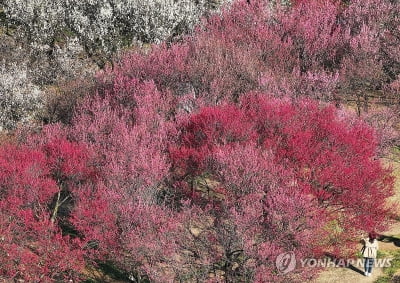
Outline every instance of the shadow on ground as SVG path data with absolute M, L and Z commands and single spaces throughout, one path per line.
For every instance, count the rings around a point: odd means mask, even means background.
M 390 236 L 381 235 L 379 239 L 379 241 L 386 243 L 393 243 L 396 247 L 400 247 L 400 239 L 398 237 Z
M 364 271 L 363 271 L 360 269 L 351 264 L 348 266 L 347 267 L 347 268 L 362 275 L 364 275 Z
M 362 275 L 364 275 L 364 271 L 361 269 L 357 267 L 352 264 L 348 264 L 347 260 L 343 258 L 339 258 L 334 255 L 330 253 L 326 253 L 325 256 L 326 256 L 333 262 L 334 262 L 337 267 L 341 267 L 349 269 L 353 271 Z

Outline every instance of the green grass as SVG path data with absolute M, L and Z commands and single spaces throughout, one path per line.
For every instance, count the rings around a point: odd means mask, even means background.
M 378 260 L 380 258 L 387 258 L 392 256 L 392 255 L 389 251 L 385 251 L 379 250 L 377 252 L 377 256 Z
M 389 267 L 384 267 L 383 270 L 384 275 L 378 277 L 375 283 L 389 283 L 393 282 L 392 279 L 394 275 L 400 268 L 400 250 L 389 253 L 393 256 L 393 260 L 391 262 L 391 266 Z

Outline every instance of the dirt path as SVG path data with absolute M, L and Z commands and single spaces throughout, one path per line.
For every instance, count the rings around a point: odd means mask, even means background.
M 383 274 L 382 268 L 374 268 L 371 276 L 367 278 L 364 274 L 364 269 L 361 263 L 351 268 L 343 267 L 333 267 L 327 268 L 321 272 L 318 278 L 312 281 L 309 281 L 309 283 L 341 283 L 354 282 L 365 283 L 374 282 L 379 276 Z M 392 251 L 400 248 L 399 243 L 387 242 L 379 242 L 379 247 L 381 251 Z M 397 222 L 387 231 L 381 234 L 388 236 L 400 235 L 400 222 Z
M 329 268 L 322 272 L 319 277 L 315 280 L 309 282 L 316 283 L 349 283 L 353 282 L 362 283 L 371 283 L 375 281 L 382 273 L 382 268 L 374 268 L 371 276 L 369 277 L 364 276 L 363 271 L 363 266 L 357 266 L 353 269 L 347 268 Z

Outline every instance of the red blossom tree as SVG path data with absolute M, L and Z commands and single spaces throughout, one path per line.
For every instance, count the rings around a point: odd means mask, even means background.
M 283 251 L 293 250 L 301 256 L 308 251 L 318 254 L 322 251 L 331 251 L 338 254 L 346 254 L 345 246 L 352 247 L 351 239 L 361 231 L 384 228 L 390 214 L 385 201 L 392 193 L 393 179 L 390 175 L 390 170 L 385 169 L 376 158 L 376 142 L 373 130 L 363 122 L 341 116 L 333 106 L 324 106 L 314 101 L 304 100 L 292 102 L 288 99 L 275 99 L 251 95 L 243 99 L 240 107 L 231 105 L 203 109 L 183 121 L 177 147 L 171 148 L 171 155 L 177 176 L 176 191 L 202 208 L 212 202 L 217 208 L 211 213 L 214 221 L 235 226 L 229 231 L 234 234 L 239 250 L 257 262 L 260 269 L 253 269 L 253 274 L 263 274 L 274 265 L 265 266 L 265 260 Z M 257 254 L 264 245 L 271 247 L 260 258 Z M 217 245 L 224 246 L 229 240 L 221 236 Z M 324 240 L 316 242 L 314 236 Z M 199 182 L 206 188 L 199 189 Z M 336 249 L 339 241 L 342 249 Z
M 87 160 L 87 154 L 84 147 L 69 142 L 65 140 L 55 139 L 39 145 L 35 148 L 28 146 L 3 145 L 0 150 L 0 178 L 1 196 L 0 200 L 1 238 L 0 245 L 1 255 L 1 275 L 9 279 L 20 279 L 34 282 L 58 280 L 78 279 L 84 267 L 84 255 L 81 242 L 78 238 L 64 233 L 62 226 L 67 224 L 65 217 L 69 214 L 66 204 L 70 202 L 79 184 L 89 177 L 83 169 Z

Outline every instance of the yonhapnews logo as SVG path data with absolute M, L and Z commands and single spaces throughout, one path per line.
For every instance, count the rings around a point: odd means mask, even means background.
M 297 260 L 294 252 L 292 251 L 279 254 L 276 258 L 276 268 L 280 274 L 285 274 L 290 272 L 294 270 L 298 266 L 302 268 L 317 268 L 340 267 L 349 267 L 353 266 L 364 267 L 364 258 L 351 259 L 353 258 L 346 259 L 342 258 L 341 259 L 323 258 L 306 258 Z M 374 261 L 373 266 L 382 268 L 383 267 L 390 267 L 391 265 L 392 258 L 379 258 Z
M 283 253 L 277 256 L 276 261 L 276 266 L 279 272 L 279 273 L 284 274 L 288 273 L 294 270 L 296 266 L 296 260 L 294 252 L 290 251 L 292 252 L 289 252 Z

